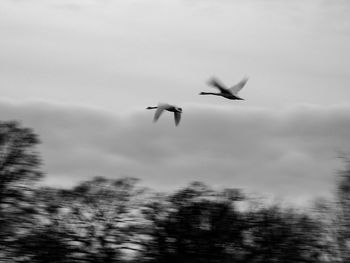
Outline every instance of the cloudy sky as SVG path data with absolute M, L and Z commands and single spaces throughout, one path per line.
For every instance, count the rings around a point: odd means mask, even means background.
M 116 177 L 125 176 L 139 177 L 147 185 L 157 189 L 171 190 L 194 180 L 200 180 L 216 187 L 241 187 L 247 191 L 274 195 L 299 204 L 318 196 L 330 196 L 334 188 L 335 173 L 342 168 L 338 153 L 350 151 L 350 2 L 346 0 L 219 0 L 2 0 L 0 4 L 0 120 L 20 120 L 24 126 L 35 128 L 42 141 L 40 148 L 46 174 L 45 183 L 57 186 L 70 186 L 94 176 Z M 230 86 L 246 75 L 250 79 L 240 94 L 246 101 L 233 101 L 211 96 L 198 96 L 199 91 L 212 91 L 205 83 L 213 74 Z M 167 102 L 180 105 L 184 111 L 180 126 L 175 128 L 171 114 L 164 113 L 157 124 L 152 123 L 153 113 L 144 109 L 159 102 Z

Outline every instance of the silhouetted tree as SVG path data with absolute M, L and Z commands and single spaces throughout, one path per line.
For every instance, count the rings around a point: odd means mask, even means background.
M 321 228 L 318 222 L 306 214 L 289 209 L 290 210 L 283 209 L 277 206 L 271 206 L 273 207 L 263 208 L 253 212 L 247 213 L 246 221 L 249 225 L 248 229 L 245 233 L 246 253 L 247 251 L 245 262 L 259 263 L 266 262 L 282 262 L 287 263 L 308 262 L 312 263 L 321 262 L 323 248 L 321 240 Z
M 239 206 L 237 201 L 246 202 L 239 190 L 214 191 L 199 183 L 195 183 L 158 202 L 153 202 L 153 213 L 149 211 L 148 217 L 153 223 L 153 231 L 150 235 L 150 239 L 146 245 L 142 260 L 146 262 L 227 262 L 250 262 L 254 263 L 273 262 L 283 262 L 288 263 L 307 262 L 312 263 L 321 262 L 322 254 L 321 229 L 317 221 L 306 214 L 289 209 L 283 209 L 278 206 L 268 207 L 261 206 L 257 209 L 249 209 L 245 206 Z
M 342 156 L 345 166 L 338 174 L 336 185 L 336 194 L 334 200 L 317 200 L 315 207 L 319 220 L 322 224 L 323 230 L 323 240 L 326 245 L 324 252 L 328 262 L 340 262 L 345 263 L 350 262 L 350 159 L 346 156 Z
M 0 250 L 2 254 L 0 258 L 6 261 L 6 252 L 12 249 L 10 245 L 14 243 L 16 234 L 21 231 L 25 224 L 29 222 L 31 217 L 29 216 L 33 211 L 33 203 L 30 201 L 33 193 L 33 185 L 42 175 L 39 169 L 40 163 L 40 159 L 36 149 L 39 140 L 36 134 L 31 129 L 21 127 L 19 123 L 15 122 L 0 122 Z
M 47 187 L 42 187 L 34 191 L 32 202 L 35 204 L 32 215 L 33 219 L 31 225 L 27 225 L 27 227 L 17 239 L 15 244 L 17 257 L 21 259 L 19 262 L 23 262 L 40 263 L 44 262 L 67 263 L 76 262 L 72 256 L 74 253 L 73 245 L 71 243 L 70 234 L 69 230 L 66 226 L 64 219 L 64 210 L 68 208 L 65 206 L 66 200 L 66 194 L 67 190 L 58 189 Z
M 120 262 L 128 253 L 125 251 L 135 251 L 139 250 L 141 239 L 140 232 L 142 228 L 142 204 L 146 200 L 140 197 L 144 195 L 144 190 L 136 186 L 137 179 L 127 178 L 116 180 L 112 180 L 99 177 L 81 184 L 71 190 L 62 190 L 46 189 L 50 191 L 51 198 L 46 201 L 43 195 L 41 199 L 41 207 L 44 208 L 41 213 L 44 216 L 42 220 L 50 228 L 45 228 L 46 237 L 50 237 L 50 241 L 57 243 L 61 249 L 62 255 L 66 253 L 65 258 L 69 262 L 84 262 L 105 263 Z M 56 232 L 47 232 L 48 229 L 55 229 Z M 51 247 L 44 247 L 50 251 Z M 38 256 L 46 255 L 42 253 Z
M 75 262 L 73 258 L 69 256 L 74 253 L 73 246 L 69 244 L 69 240 L 68 235 L 55 225 L 36 225 L 36 228 L 33 229 L 26 235 L 17 240 L 17 246 L 18 250 L 16 254 L 18 258 L 21 258 L 20 262 L 43 263 L 70 263 Z
M 147 262 L 239 262 L 241 257 L 243 238 L 242 233 L 245 226 L 240 214 L 235 208 L 234 201 L 243 200 L 238 190 L 233 191 L 215 192 L 204 185 L 200 183 L 193 183 L 188 187 L 176 193 L 168 198 L 168 200 L 157 206 L 154 206 L 154 214 L 150 213 L 149 217 L 153 222 L 154 229 L 150 239 L 146 245 L 146 252 L 143 256 L 143 260 Z
M 350 158 L 344 158 L 346 166 L 340 173 L 340 177 L 338 181 L 337 188 L 337 209 L 336 213 L 337 217 L 337 235 L 336 239 L 339 247 L 340 257 L 343 262 L 350 262 Z
M 25 262 L 42 262 L 69 263 L 78 262 L 105 263 L 122 262 L 125 257 L 131 257 L 142 248 L 142 231 L 145 222 L 142 213 L 143 203 L 147 201 L 145 189 L 136 186 L 137 180 L 132 178 L 126 178 L 114 180 L 99 177 L 80 184 L 72 189 L 66 190 L 45 187 L 38 189 L 35 196 L 36 204 L 36 225 L 33 225 L 33 230 L 22 236 L 18 243 L 18 255 L 29 260 Z

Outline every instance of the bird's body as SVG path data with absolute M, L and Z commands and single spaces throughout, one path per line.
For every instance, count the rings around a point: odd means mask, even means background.
M 174 117 L 175 125 L 177 126 L 179 123 L 181 119 L 182 108 L 178 107 L 177 106 L 163 103 L 159 103 L 157 106 L 149 107 L 145 108 L 148 109 L 156 109 L 156 111 L 154 117 L 154 122 L 156 122 L 159 118 L 165 109 L 166 110 L 174 113 Z
M 235 100 L 244 100 L 244 99 L 237 96 L 238 92 L 243 88 L 248 80 L 248 78 L 244 78 L 238 83 L 232 87 L 231 88 L 227 88 L 222 84 L 215 78 L 213 78 L 207 83 L 210 85 L 216 88 L 220 91 L 219 93 L 207 92 L 202 92 L 198 94 L 203 95 L 212 95 L 221 96 L 228 99 Z
M 244 100 L 244 99 L 239 97 L 232 94 L 219 93 L 207 92 L 201 92 L 200 95 L 212 95 L 221 96 L 228 99 L 235 100 Z

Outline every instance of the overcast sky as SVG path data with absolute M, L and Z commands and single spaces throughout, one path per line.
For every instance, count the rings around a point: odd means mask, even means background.
M 217 187 L 241 187 L 248 191 L 271 194 L 295 203 L 302 203 L 317 196 L 328 196 L 333 192 L 335 173 L 343 166 L 337 157 L 340 152 L 350 152 L 350 2 L 346 0 L 219 0 L 2 0 L 0 4 L 0 120 L 18 119 L 26 126 L 34 128 L 42 140 L 41 150 L 47 183 L 59 186 L 70 186 L 97 175 L 109 177 L 131 176 L 141 178 L 145 184 L 157 189 L 174 189 L 194 180 L 200 180 Z M 215 91 L 205 83 L 213 74 L 230 86 L 246 75 L 250 79 L 240 94 L 244 101 L 231 101 L 218 97 L 197 95 L 201 91 Z M 157 124 L 152 123 L 153 113 L 144 109 L 159 102 L 175 103 L 184 109 L 183 120 L 177 128 L 170 113 L 164 113 Z

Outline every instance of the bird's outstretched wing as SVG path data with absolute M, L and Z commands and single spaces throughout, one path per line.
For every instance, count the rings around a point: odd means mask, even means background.
M 208 81 L 208 85 L 212 86 L 218 89 L 223 93 L 230 93 L 230 92 L 219 80 L 214 77 L 213 77 Z
M 159 118 L 165 109 L 164 105 L 158 105 L 158 107 L 156 111 L 155 110 L 154 121 L 155 123 Z
M 176 127 L 179 123 L 181 119 L 181 113 L 179 112 L 174 112 L 174 118 Z
M 244 78 L 239 82 L 237 84 L 230 88 L 231 92 L 235 95 L 237 95 L 240 90 L 244 87 L 248 80 L 248 78 L 246 77 Z

